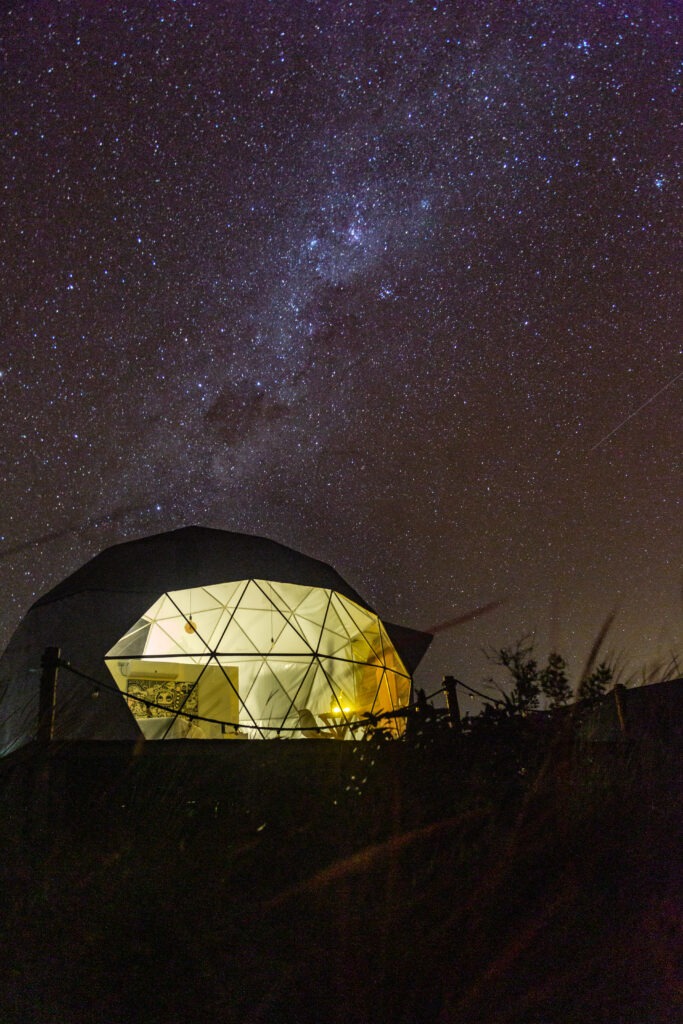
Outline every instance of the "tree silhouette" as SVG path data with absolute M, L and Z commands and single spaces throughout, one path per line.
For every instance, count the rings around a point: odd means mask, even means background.
M 527 714 L 540 708 L 542 699 L 548 709 L 553 710 L 563 707 L 570 703 L 574 695 L 567 673 L 567 662 L 558 652 L 550 652 L 545 666 L 541 667 L 534 655 L 534 643 L 528 636 L 511 645 L 486 653 L 491 663 L 506 670 L 508 679 L 502 684 L 490 677 L 487 681 L 500 691 L 502 699 L 497 708 L 489 706 L 483 711 L 486 717 L 505 718 Z M 606 692 L 613 679 L 613 669 L 603 661 L 593 672 L 580 683 L 577 696 L 579 700 L 595 700 Z
M 613 670 L 604 660 L 588 677 L 581 681 L 578 692 L 578 699 L 591 701 L 595 700 L 604 695 L 610 685 L 613 681 Z
M 512 689 L 506 691 L 492 679 L 488 681 L 498 687 L 504 702 L 503 714 L 507 716 L 523 715 L 538 708 L 540 695 L 538 664 L 533 656 L 533 642 L 525 636 L 512 647 L 504 647 L 488 655 L 492 663 L 506 669 L 513 681 Z
M 550 710 L 561 707 L 569 703 L 573 695 L 573 691 L 567 677 L 565 660 L 558 654 L 554 652 L 549 655 L 546 667 L 540 672 L 538 677 L 541 690 L 547 699 Z

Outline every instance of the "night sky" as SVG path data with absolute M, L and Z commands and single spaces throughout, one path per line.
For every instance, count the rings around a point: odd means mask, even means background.
M 683 652 L 681 465 L 683 373 L 680 294 L 680 5 L 673 0 L 426 3 L 286 0 L 120 3 L 35 1 L 4 5 L 0 20 L 2 67 L 0 394 L 2 398 L 2 644 L 33 600 L 106 545 L 193 523 L 269 536 L 331 563 L 388 619 L 424 629 L 499 599 L 499 609 L 437 637 L 418 678 L 430 690 L 446 671 L 476 685 L 486 670 L 480 650 L 535 632 L 540 655 L 558 646 L 576 677 L 607 614 L 618 609 L 606 646 L 628 673 Z

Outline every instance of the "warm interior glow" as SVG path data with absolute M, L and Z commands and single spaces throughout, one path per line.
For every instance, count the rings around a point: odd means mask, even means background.
M 404 706 L 409 701 L 411 680 L 377 615 L 332 590 L 258 580 L 244 580 L 164 594 L 106 655 L 106 663 L 147 738 L 273 738 L 281 728 L 283 736 L 316 736 L 316 729 L 339 738 L 362 734 L 354 722 L 367 712 L 377 716 Z M 395 735 L 402 733 L 405 724 L 401 718 L 381 722 Z

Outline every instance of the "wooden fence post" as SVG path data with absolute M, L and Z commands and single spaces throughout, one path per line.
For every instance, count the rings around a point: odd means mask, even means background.
M 451 676 L 443 676 L 443 684 L 451 727 L 458 732 L 461 732 L 461 720 L 457 690 L 457 680 Z
M 42 670 L 40 682 L 37 740 L 42 744 L 48 744 L 54 737 L 58 672 L 61 650 L 57 647 L 46 647 L 41 660 Z
M 615 702 L 617 717 L 619 725 L 619 729 L 623 739 L 628 738 L 628 733 L 625 706 L 625 701 L 626 687 L 622 684 L 616 683 L 613 689 L 613 693 Z

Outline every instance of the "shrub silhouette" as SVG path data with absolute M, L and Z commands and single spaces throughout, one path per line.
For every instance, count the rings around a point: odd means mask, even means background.
M 541 667 L 534 655 L 534 643 L 529 637 L 523 637 L 511 646 L 505 646 L 488 653 L 489 660 L 495 665 L 506 670 L 507 678 L 502 686 L 493 677 L 487 680 L 498 689 L 502 699 L 495 702 L 496 706 L 488 705 L 482 714 L 486 718 L 505 718 L 523 716 L 540 709 L 542 701 L 546 708 L 554 710 L 568 705 L 574 696 L 574 691 L 568 677 L 567 663 L 561 655 L 554 651 L 549 654 L 546 664 Z M 604 695 L 613 681 L 613 669 L 604 660 L 591 674 L 580 681 L 576 695 L 578 700 L 594 700 Z

